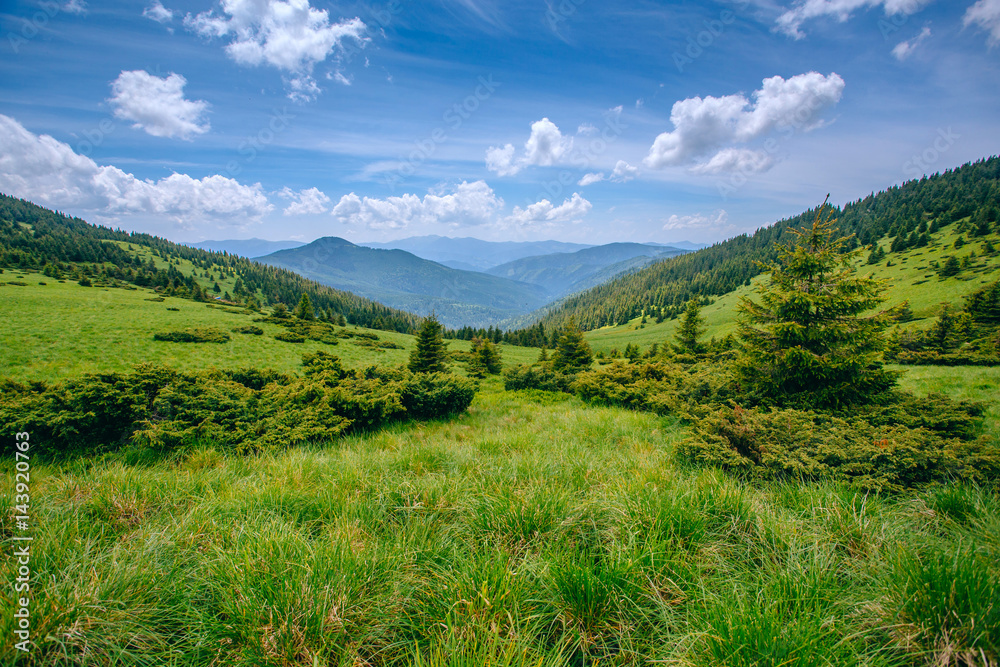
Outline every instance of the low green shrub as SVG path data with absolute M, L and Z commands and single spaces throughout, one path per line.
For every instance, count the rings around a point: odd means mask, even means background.
M 225 343 L 229 341 L 231 337 L 228 333 L 214 328 L 189 328 L 182 331 L 160 332 L 153 335 L 154 340 L 159 341 L 189 343 Z
M 872 423 L 864 416 L 838 416 L 822 412 L 782 409 L 745 408 L 722 406 L 694 423 L 693 435 L 678 445 L 678 453 L 695 462 L 741 472 L 752 477 L 766 479 L 789 477 L 804 479 L 832 479 L 847 482 L 857 487 L 874 491 L 895 491 L 950 479 L 962 479 L 992 485 L 1000 472 L 1000 450 L 984 439 L 975 440 L 951 437 L 924 427 L 914 427 L 886 420 L 881 424 Z
M 503 374 L 505 390 L 519 390 L 530 389 L 572 393 L 572 384 L 576 378 L 576 374 L 553 369 L 552 362 L 539 362 L 531 365 L 520 365 L 506 369 Z
M 427 419 L 451 416 L 468 408 L 475 394 L 474 382 L 454 376 L 439 374 L 416 376 L 404 369 L 369 368 L 362 371 L 345 371 L 336 357 L 321 352 L 304 355 L 305 377 L 289 376 L 272 370 L 251 368 L 184 373 L 157 366 L 138 365 L 133 372 L 87 375 L 61 384 L 0 382 L 0 422 L 5 436 L 27 430 L 51 457 L 116 448 L 128 443 L 160 450 L 207 444 L 238 452 L 272 450 L 309 441 L 326 440 L 351 430 L 375 428 L 399 419 Z
M 275 339 L 279 341 L 291 343 L 304 343 L 306 339 L 305 337 L 292 331 L 284 331 L 275 335 Z
M 250 335 L 256 335 L 258 336 L 263 334 L 264 330 L 259 327 L 251 325 L 244 325 L 232 329 L 233 333 L 238 333 Z

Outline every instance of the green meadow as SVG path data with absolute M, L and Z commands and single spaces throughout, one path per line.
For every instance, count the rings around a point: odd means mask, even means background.
M 394 423 L 387 427 L 259 454 L 237 455 L 211 442 L 163 451 L 130 445 L 55 462 L 43 454 L 50 443 L 30 440 L 31 652 L 17 653 L 9 640 L 17 626 L 13 588 L 0 592 L 0 664 L 38 666 L 171 665 L 415 667 L 667 665 L 688 666 L 994 666 L 1000 649 L 1000 498 L 993 489 L 951 482 L 899 493 L 872 494 L 831 482 L 751 481 L 708 467 L 695 467 L 677 454 L 691 427 L 681 418 L 585 404 L 576 396 L 539 391 L 506 391 L 496 376 L 480 381 L 470 409 L 453 419 Z M 276 341 L 284 329 L 242 309 L 158 295 L 151 290 L 92 287 L 7 268 L 0 277 L 1 369 L 10 379 L 56 382 L 92 372 L 125 371 L 143 361 L 184 370 L 255 367 L 301 374 L 303 353 L 326 350 L 350 368 L 404 364 L 416 344 L 413 335 L 363 330 L 400 349 L 374 349 L 344 337 L 335 345 Z M 892 256 L 894 266 L 863 267 L 893 281 L 888 303 L 910 299 L 919 326 L 928 326 L 942 300 L 959 298 L 998 276 L 996 263 L 971 263 L 955 278 L 939 279 L 928 263 L 953 251 L 946 231 L 933 247 Z M 901 387 L 923 397 L 934 393 L 985 403 L 982 434 L 1000 438 L 1000 367 L 899 367 Z M 596 351 L 669 341 L 678 322 L 636 322 L 587 334 Z M 709 337 L 732 334 L 737 298 L 753 290 L 746 286 L 704 308 Z M 16 581 L 15 511 L 0 513 L 0 578 Z M 207 327 L 231 334 L 225 344 L 154 341 L 155 333 Z M 504 366 L 533 362 L 539 350 L 502 345 Z M 6 507 L 15 506 L 15 468 L 9 457 L 0 486 Z M 234 332 L 251 323 L 263 330 L 262 336 Z M 448 340 L 450 350 L 466 351 L 469 343 Z
M 404 425 L 259 457 L 230 457 L 208 446 L 163 457 L 133 450 L 59 465 L 33 464 L 32 625 L 37 648 L 17 665 L 102 665 L 920 665 L 941 654 L 955 658 L 950 664 L 980 664 L 970 645 L 996 652 L 1000 589 L 994 570 L 1000 556 L 1000 501 L 976 487 L 946 486 L 898 497 L 871 496 L 833 485 L 788 482 L 752 486 L 713 470 L 685 467 L 672 454 L 685 429 L 675 420 L 616 409 L 590 408 L 572 397 L 503 391 L 495 380 L 487 382 L 467 413 L 451 421 Z M 13 605 L 3 604 L 0 631 L 11 636 Z M 0 566 L 4 580 L 13 580 L 15 563 L 7 556 Z M 16 664 L 8 642 L 4 647 L 4 664 Z
M 860 275 L 870 275 L 887 281 L 886 307 L 894 306 L 909 300 L 915 320 L 905 326 L 925 328 L 931 324 L 945 302 L 959 309 L 967 295 L 1000 279 L 1000 263 L 995 256 L 984 256 L 983 245 L 987 239 L 997 244 L 1000 240 L 996 234 L 969 242 L 957 250 L 953 246 L 959 237 L 954 224 L 934 234 L 929 246 L 892 254 L 875 266 L 866 264 L 867 252 L 859 254 L 857 263 Z M 595 352 L 623 351 L 627 344 L 634 343 L 645 349 L 654 343 L 661 344 L 673 340 L 680 319 L 667 320 L 657 325 L 650 317 L 644 325 L 641 316 L 619 326 L 602 328 L 587 334 L 587 339 Z M 720 338 L 736 333 L 738 306 L 742 298 L 754 296 L 756 287 L 764 277 L 759 275 L 750 286 L 743 286 L 720 297 L 713 297 L 713 302 L 702 309 L 706 329 L 705 338 Z M 969 261 L 970 266 L 956 276 L 942 278 L 930 262 L 941 264 L 952 254 L 960 259 L 975 254 Z M 881 244 L 888 253 L 888 241 L 883 238 Z
M 405 363 L 414 345 L 413 336 L 391 332 L 360 329 L 403 348 L 374 350 L 356 345 L 358 339 L 344 338 L 336 347 L 310 340 L 296 344 L 275 340 L 274 336 L 285 329 L 278 325 L 252 320 L 261 315 L 222 305 L 200 303 L 176 297 L 161 297 L 151 290 L 79 286 L 75 280 L 59 282 L 38 273 L 5 271 L 0 279 L 0 318 L 4 331 L 4 344 L 0 350 L 0 367 L 9 378 L 53 381 L 91 372 L 124 371 L 143 361 L 189 371 L 211 367 L 224 368 L 255 367 L 290 372 L 299 368 L 303 353 L 323 350 L 336 355 L 349 367 L 377 364 L 393 366 Z M 196 344 L 153 341 L 154 333 L 203 327 L 215 328 L 231 334 L 231 340 L 223 344 Z M 514 363 L 529 363 L 537 356 L 537 350 L 503 345 L 504 359 Z M 265 331 L 261 336 L 233 333 L 235 327 L 256 325 Z M 468 350 L 468 341 L 448 341 L 450 350 Z M 25 282 L 26 286 L 9 285 L 8 281 Z

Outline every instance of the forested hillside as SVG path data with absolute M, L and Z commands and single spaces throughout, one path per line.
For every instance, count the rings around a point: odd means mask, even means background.
M 537 317 L 549 330 L 560 326 L 572 316 L 585 331 L 622 323 L 644 314 L 659 321 L 677 315 L 686 301 L 696 294 L 702 297 L 725 294 L 745 284 L 762 271 L 760 263 L 772 263 L 777 255 L 777 244 L 790 241 L 789 229 L 800 228 L 815 216 L 815 209 L 780 221 L 753 234 L 744 234 L 696 252 L 660 262 L 572 297 Z M 953 170 L 905 183 L 855 201 L 835 210 L 840 235 L 855 235 L 850 247 L 868 246 L 887 235 L 893 239 L 890 252 L 898 252 L 927 243 L 927 234 L 955 222 L 962 222 L 969 236 L 984 235 L 997 228 L 1000 208 L 1000 158 L 994 156 Z
M 326 287 L 287 270 L 263 265 L 238 256 L 193 248 L 147 234 L 115 230 L 53 212 L 23 200 L 0 194 L 0 266 L 40 270 L 55 278 L 71 277 L 102 282 L 110 285 L 125 284 L 156 288 L 166 294 L 188 296 L 200 300 L 208 300 L 218 296 L 236 304 L 252 307 L 282 303 L 289 307 L 296 305 L 303 293 L 308 294 L 315 309 L 325 317 L 377 329 L 407 332 L 414 330 L 419 317 L 346 292 Z M 235 278 L 232 292 L 208 294 L 223 278 Z M 186 274 L 178 268 L 182 261 L 193 266 Z

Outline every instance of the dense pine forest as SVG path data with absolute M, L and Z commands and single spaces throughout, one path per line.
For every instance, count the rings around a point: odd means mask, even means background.
M 540 317 L 547 331 L 558 329 L 572 316 L 584 331 L 622 323 L 643 315 L 660 321 L 679 315 L 691 296 L 705 297 L 725 294 L 750 281 L 777 257 L 777 246 L 790 240 L 789 230 L 801 227 L 815 216 L 815 209 L 781 220 L 752 234 L 743 234 L 700 251 L 666 260 L 566 299 Z M 869 246 L 887 235 L 893 239 L 889 254 L 927 244 L 928 234 L 957 221 L 969 237 L 982 236 L 998 229 L 1000 212 L 1000 157 L 993 157 L 894 187 L 834 209 L 840 235 L 852 236 L 848 247 Z M 523 335 L 531 337 L 533 330 L 529 328 Z
M 308 294 L 312 304 L 325 318 L 375 329 L 403 332 L 414 331 L 420 318 L 349 293 L 324 286 L 286 270 L 262 265 L 239 256 L 196 249 L 147 234 L 111 229 L 45 209 L 27 201 L 0 194 L 0 265 L 27 270 L 38 270 L 58 279 L 65 275 L 110 285 L 125 284 L 154 288 L 166 295 L 188 296 L 197 300 L 209 300 L 219 296 L 229 302 L 254 308 L 282 303 L 289 307 L 298 303 L 303 293 Z M 232 294 L 207 294 L 220 276 L 237 276 Z M 194 265 L 195 271 L 185 276 L 173 265 L 184 259 Z M 165 260 L 169 266 L 158 268 L 152 256 Z

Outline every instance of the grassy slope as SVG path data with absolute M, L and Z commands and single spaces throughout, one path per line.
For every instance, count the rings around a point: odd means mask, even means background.
M 241 665 L 493 665 L 646 664 L 648 660 L 690 665 L 812 664 L 916 665 L 900 648 L 919 616 L 906 613 L 910 580 L 956 590 L 960 605 L 967 580 L 991 571 L 1000 557 L 1000 503 L 975 489 L 952 488 L 899 499 L 865 497 L 827 485 L 790 484 L 751 488 L 716 472 L 687 469 L 673 461 L 672 446 L 681 433 L 672 421 L 622 410 L 585 408 L 576 398 L 559 397 L 540 403 L 535 396 L 503 392 L 493 380 L 467 413 L 450 422 L 406 425 L 259 458 L 228 458 L 210 449 L 159 461 L 126 454 L 87 464 L 32 468 L 33 561 L 32 629 L 41 644 L 24 664 Z M 941 572 L 914 572 L 913 553 L 944 562 Z M 12 605 L 0 605 L 0 632 L 12 636 Z M 15 558 L 0 559 L 0 578 L 14 580 Z M 0 653 L 6 662 L 13 651 L 6 641 Z M 976 544 L 976 556 L 954 557 Z
M 354 367 L 375 363 L 394 366 L 405 362 L 415 345 L 413 336 L 391 332 L 373 331 L 379 338 L 401 344 L 405 349 L 376 351 L 356 346 L 349 338 L 332 347 L 312 340 L 296 345 L 273 339 L 283 328 L 273 324 L 257 323 L 266 333 L 260 336 L 232 333 L 232 340 L 224 344 L 194 344 L 153 341 L 153 333 L 193 327 L 214 327 L 230 332 L 234 327 L 252 323 L 253 316 L 223 310 L 187 299 L 167 297 L 163 302 L 148 301 L 157 294 L 147 289 L 130 290 L 80 286 L 72 279 L 61 284 L 41 274 L 6 271 L 0 277 L 4 283 L 14 280 L 26 282 L 27 286 L 0 285 L 0 319 L 3 323 L 4 343 L 0 348 L 0 367 L 6 376 L 22 379 L 56 380 L 87 372 L 125 370 L 140 362 L 163 364 L 188 371 L 208 367 L 232 368 L 246 366 L 269 367 L 288 372 L 298 368 L 303 353 L 322 349 L 340 357 L 346 365 Z M 526 363 L 538 356 L 535 350 L 504 345 L 503 351 L 505 363 Z M 449 341 L 449 349 L 468 350 L 469 342 Z
M 934 235 L 932 244 L 925 248 L 912 249 L 903 253 L 891 254 L 876 267 L 864 264 L 867 254 L 860 255 L 859 274 L 889 280 L 890 288 L 886 294 L 886 305 L 893 306 L 908 299 L 917 319 L 907 326 L 928 327 L 943 303 L 950 303 L 955 307 L 962 306 L 965 296 L 982 286 L 1000 279 L 1000 256 L 984 257 L 982 251 L 983 239 L 977 239 L 956 251 L 953 246 L 957 236 L 954 224 Z M 587 339 L 594 350 L 608 352 L 616 348 L 621 352 L 630 341 L 645 349 L 652 344 L 673 340 L 680 318 L 658 324 L 649 319 L 644 327 L 639 317 L 627 323 L 614 327 L 606 327 L 586 334 Z M 705 338 L 725 336 L 736 332 L 737 305 L 742 297 L 753 297 L 756 286 L 765 276 L 754 278 L 751 287 L 744 286 L 719 298 L 701 311 L 706 323 Z M 942 264 L 950 254 L 962 258 L 974 250 L 978 258 L 972 261 L 970 268 L 951 278 L 940 278 L 928 264 L 935 260 Z M 996 246 L 1000 241 L 1000 237 L 995 234 L 988 237 Z M 883 240 L 882 244 L 888 252 L 888 242 Z M 894 266 L 885 266 L 889 260 Z
M 574 398 L 505 392 L 491 379 L 466 413 L 453 421 L 409 424 L 264 457 L 230 458 L 207 448 L 157 460 L 134 450 L 55 467 L 32 462 L 32 629 L 41 644 L 23 664 L 248 665 L 557 665 L 632 662 L 663 661 L 667 664 L 918 664 L 920 659 L 900 648 L 935 617 L 914 607 L 965 610 L 977 597 L 1000 598 L 1000 500 L 975 489 L 947 487 L 898 498 L 863 497 L 830 485 L 780 484 L 752 488 L 712 471 L 690 469 L 673 459 L 673 445 L 685 432 L 675 421 L 621 410 L 588 408 Z M 344 341 L 336 347 L 274 342 L 275 325 L 262 337 L 234 336 L 228 345 L 154 343 L 153 331 L 190 326 L 234 327 L 252 319 L 179 299 L 150 303 L 151 291 L 90 288 L 7 270 L 0 280 L 23 279 L 29 287 L 0 286 L 0 318 L 4 332 L 0 369 L 19 378 L 55 379 L 87 371 L 121 369 L 143 360 L 188 367 L 258 364 L 293 371 L 303 350 L 326 348 L 353 365 L 402 362 L 412 347 L 412 336 L 376 332 L 408 348 L 377 353 Z M 998 369 L 921 368 L 906 369 L 904 387 L 993 401 L 991 428 L 996 435 Z M 595 347 L 664 341 L 672 332 L 668 324 L 590 334 Z M 728 308 L 722 298 L 705 312 L 718 335 Z M 504 347 L 505 363 L 530 362 L 538 351 Z M 0 635 L 13 636 L 12 603 L 0 605 Z M 0 482 L 4 504 L 11 506 L 14 467 L 6 466 Z M 13 582 L 16 562 L 5 548 L 0 578 Z M 11 515 L 0 513 L 0 536 L 11 536 Z M 11 642 L 0 645 L 0 663 L 11 661 Z

